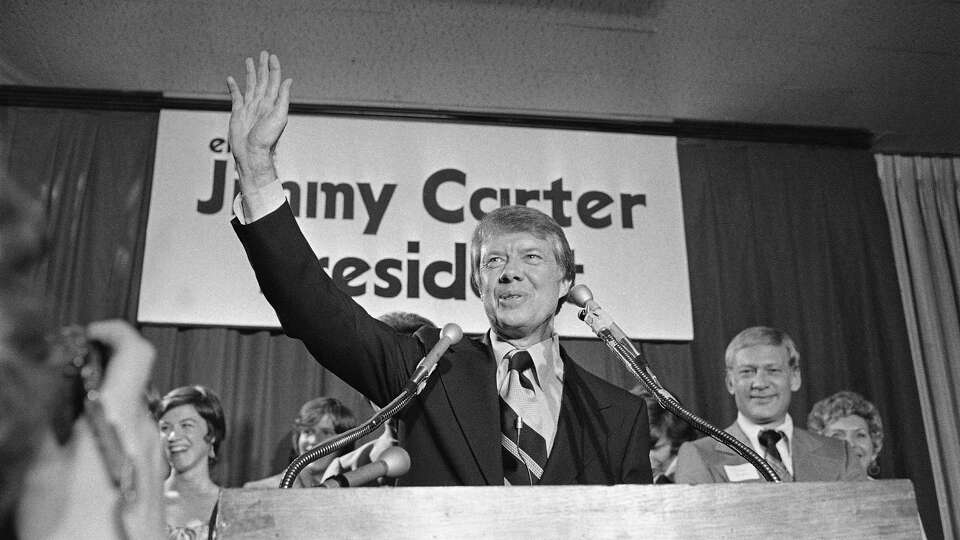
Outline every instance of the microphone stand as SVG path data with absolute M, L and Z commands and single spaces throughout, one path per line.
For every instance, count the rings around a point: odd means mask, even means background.
M 663 387 L 653 373 L 640 352 L 635 350 L 624 335 L 619 341 L 609 328 L 596 328 L 586 319 L 592 314 L 585 306 L 578 315 L 617 356 L 637 379 L 657 400 L 660 405 L 692 425 L 701 432 L 726 445 L 756 468 L 767 481 L 781 483 L 780 477 L 767 461 L 751 448 L 726 431 L 717 428 L 682 406 L 678 399 Z

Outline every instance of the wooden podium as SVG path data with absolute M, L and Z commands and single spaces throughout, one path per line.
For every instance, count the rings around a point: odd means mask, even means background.
M 766 538 L 922 538 L 922 531 L 912 485 L 907 479 L 846 483 L 761 483 L 690 485 L 384 488 L 259 490 L 229 489 L 222 491 L 216 528 L 218 540 L 273 538 L 283 539 L 350 538 L 482 538 L 486 540 L 505 538 L 545 539 L 550 538 Z

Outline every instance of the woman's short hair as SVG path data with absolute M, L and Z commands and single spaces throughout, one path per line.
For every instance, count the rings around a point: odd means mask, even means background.
M 299 435 L 304 431 L 314 428 L 325 416 L 330 415 L 333 421 L 335 433 L 340 434 L 356 427 L 357 421 L 354 412 L 336 398 L 328 397 L 318 397 L 307 402 L 302 405 L 298 414 L 293 423 L 292 444 L 293 448 L 297 450 Z M 349 452 L 353 448 L 343 448 L 341 453 Z
M 787 350 L 789 357 L 789 368 L 794 369 L 799 369 L 800 355 L 792 338 L 785 332 L 775 328 L 764 326 L 755 326 L 744 329 L 734 337 L 728 345 L 725 352 L 725 363 L 727 370 L 733 366 L 737 352 L 750 347 L 763 345 L 782 346 Z
M 541 211 L 524 206 L 506 206 L 494 210 L 483 217 L 474 230 L 471 241 L 471 285 L 475 293 L 479 294 L 481 246 L 492 238 L 499 235 L 519 232 L 531 234 L 536 237 L 550 242 L 557 262 L 563 270 L 564 278 L 573 284 L 576 276 L 574 255 L 563 230 L 555 220 Z M 558 305 L 558 311 L 563 302 L 562 299 Z
M 158 421 L 169 411 L 179 406 L 186 405 L 192 405 L 206 422 L 208 430 L 205 440 L 213 445 L 214 453 L 210 463 L 214 463 L 219 455 L 219 446 L 225 437 L 226 431 L 225 418 L 219 397 L 212 389 L 201 385 L 190 385 L 176 388 L 170 391 L 162 397 L 154 412 L 154 417 Z
M 862 417 L 866 421 L 875 456 L 879 454 L 883 444 L 883 426 L 880 414 L 875 405 L 856 392 L 844 390 L 836 393 L 815 403 L 810 412 L 807 419 L 807 426 L 810 431 L 821 435 L 830 424 L 844 417 L 854 415 Z

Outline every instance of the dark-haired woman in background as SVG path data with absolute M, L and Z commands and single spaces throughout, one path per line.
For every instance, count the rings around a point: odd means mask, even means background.
M 876 407 L 862 396 L 852 391 L 840 391 L 817 402 L 808 415 L 807 426 L 810 431 L 821 435 L 843 439 L 849 443 L 859 458 L 861 463 L 871 478 L 878 477 L 879 467 L 876 460 L 883 445 L 883 427 L 881 418 Z
M 164 455 L 170 467 L 170 473 L 164 484 L 165 506 L 165 518 L 169 539 L 174 540 L 193 540 L 213 537 L 216 505 L 221 488 L 210 478 L 210 467 L 215 463 L 220 444 L 225 436 L 225 419 L 218 396 L 207 387 L 195 385 L 180 387 L 170 391 L 162 398 L 155 412 L 162 438 Z

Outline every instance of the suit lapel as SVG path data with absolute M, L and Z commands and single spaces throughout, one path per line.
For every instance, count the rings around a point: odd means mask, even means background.
M 540 484 L 548 485 L 576 483 L 578 472 L 578 462 L 575 458 L 575 454 L 582 454 L 582 448 L 583 426 L 576 413 L 574 403 L 578 400 L 570 395 L 577 392 L 565 382 L 556 435 L 543 475 L 540 480 Z
M 561 356 L 564 366 L 564 378 L 561 405 L 556 437 L 540 483 L 553 485 L 577 483 L 584 466 L 599 457 L 592 454 L 585 455 L 586 444 L 584 444 L 584 422 L 587 417 L 595 417 L 606 405 L 590 402 L 584 392 L 583 383 L 576 366 L 561 347 Z
M 439 379 L 467 445 L 486 483 L 490 485 L 503 485 L 503 467 L 500 448 L 499 401 L 494 398 L 498 395 L 496 387 L 496 367 L 486 346 L 478 340 L 470 339 L 451 347 L 451 366 Z
M 725 431 L 733 436 L 749 448 L 753 448 L 748 438 L 736 422 L 734 422 L 723 431 Z M 736 451 L 719 441 L 715 441 L 715 447 L 716 451 L 721 453 L 739 456 Z

